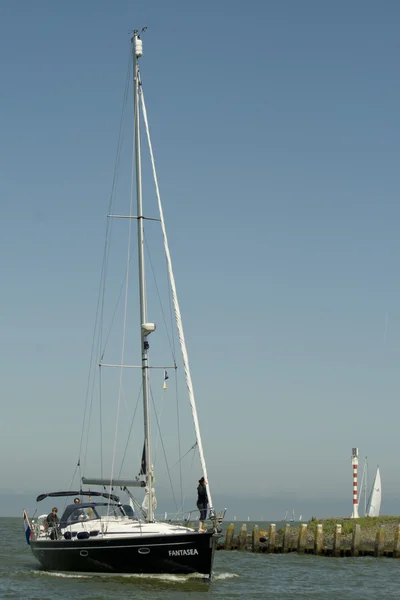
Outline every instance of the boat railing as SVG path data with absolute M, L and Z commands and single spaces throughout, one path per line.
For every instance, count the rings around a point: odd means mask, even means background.
M 208 509 L 207 514 L 205 521 L 211 521 L 214 531 L 218 534 L 221 530 L 221 526 L 226 512 L 226 508 L 221 511 L 217 512 L 213 509 Z M 194 509 L 188 513 L 188 516 L 185 524 L 189 527 L 195 522 L 199 521 L 200 511 L 199 509 Z
M 55 526 L 46 526 L 45 522 L 46 514 L 31 520 L 32 536 L 34 540 L 41 538 L 59 539 L 61 537 L 60 526 L 59 524 Z

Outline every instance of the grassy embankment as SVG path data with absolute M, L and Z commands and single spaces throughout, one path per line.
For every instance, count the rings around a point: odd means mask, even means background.
M 358 519 L 344 518 L 340 518 L 318 519 L 314 517 L 307 523 L 309 532 L 314 532 L 317 524 L 322 524 L 323 526 L 324 533 L 329 535 L 334 533 L 336 524 L 342 524 L 342 535 L 349 535 L 353 533 L 354 525 L 359 524 L 362 532 L 372 531 L 376 532 L 377 528 L 382 525 L 391 530 L 391 526 L 396 527 L 400 522 L 400 516 L 381 516 L 379 517 L 362 517 Z

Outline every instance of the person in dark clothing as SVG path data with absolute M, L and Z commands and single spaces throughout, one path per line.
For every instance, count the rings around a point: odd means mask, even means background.
M 83 509 L 79 507 L 80 503 L 80 499 L 77 497 L 74 498 L 74 503 L 77 507 L 73 514 L 73 520 L 82 519 L 86 516 Z
M 55 539 L 57 536 L 57 532 L 59 524 L 58 511 L 57 507 L 54 507 L 51 512 L 46 518 L 44 522 L 45 529 L 47 529 L 49 533 L 51 539 Z
M 198 532 L 205 532 L 203 525 L 207 515 L 208 498 L 206 486 L 207 482 L 203 476 L 199 481 L 199 484 L 197 488 L 197 492 L 198 496 L 197 501 L 197 507 L 200 512 L 199 523 L 199 527 Z
M 59 523 L 58 514 L 57 516 L 58 511 L 57 507 L 54 507 L 47 517 L 46 516 L 45 522 L 47 525 L 47 527 L 53 527 Z

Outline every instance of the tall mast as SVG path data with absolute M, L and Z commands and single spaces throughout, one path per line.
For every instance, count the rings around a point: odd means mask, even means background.
M 135 29 L 132 39 L 133 67 L 134 102 L 134 133 L 135 155 L 136 181 L 137 211 L 138 249 L 140 318 L 141 332 L 142 376 L 144 431 L 145 459 L 146 484 L 148 491 L 148 500 L 147 521 L 153 521 L 153 504 L 152 491 L 153 479 L 151 463 L 150 430 L 149 381 L 148 372 L 148 353 L 149 345 L 146 337 L 154 330 L 155 326 L 147 323 L 146 314 L 144 243 L 144 232 L 142 194 L 141 158 L 140 137 L 140 107 L 139 96 L 140 90 L 139 59 L 142 55 L 142 43 L 139 32 Z

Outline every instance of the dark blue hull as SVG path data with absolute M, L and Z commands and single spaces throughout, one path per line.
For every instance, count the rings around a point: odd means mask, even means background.
M 91 572 L 117 574 L 183 574 L 198 573 L 211 576 L 214 554 L 219 536 L 211 533 L 200 533 L 194 532 L 189 534 L 156 536 L 152 537 L 115 539 L 90 538 L 86 540 L 31 540 L 31 547 L 33 554 L 45 569 L 57 571 Z

